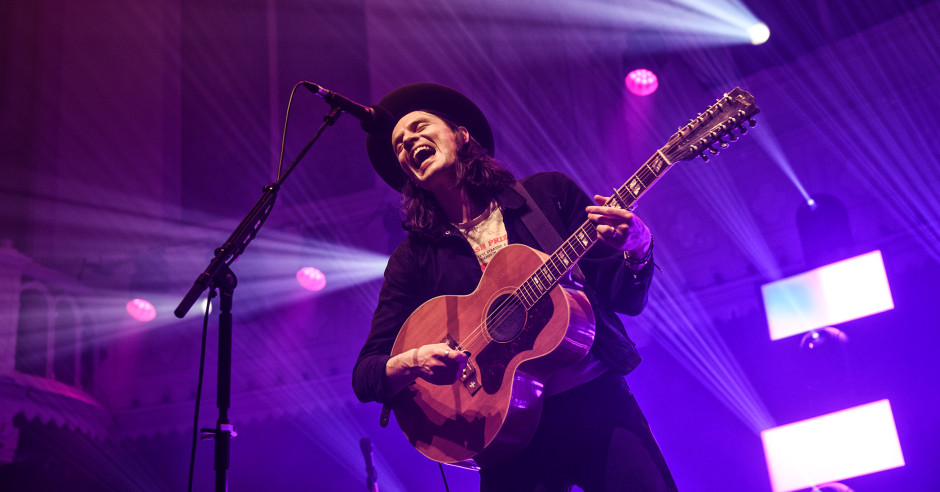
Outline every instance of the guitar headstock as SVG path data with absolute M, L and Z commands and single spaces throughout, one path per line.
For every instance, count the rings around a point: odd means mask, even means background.
M 707 163 L 708 153 L 715 155 L 722 149 L 728 147 L 729 143 L 737 140 L 740 135 L 746 134 L 749 127 L 753 127 L 757 123 L 751 118 L 759 112 L 752 94 L 737 87 L 719 99 L 711 106 L 677 131 L 660 151 L 670 163 L 680 161 L 689 161 L 700 155 Z M 738 133 L 733 133 L 736 128 Z

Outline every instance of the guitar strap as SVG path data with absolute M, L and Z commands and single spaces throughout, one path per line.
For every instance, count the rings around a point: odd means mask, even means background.
M 543 251 L 549 254 L 554 251 L 562 244 L 563 240 L 557 231 L 550 223 L 544 212 L 538 205 L 520 182 L 516 181 L 513 186 L 516 191 L 525 198 L 527 206 L 527 211 L 522 214 L 521 218 L 525 226 L 534 237 L 539 244 Z M 586 277 L 576 263 L 570 271 L 573 280 L 579 285 L 583 285 Z

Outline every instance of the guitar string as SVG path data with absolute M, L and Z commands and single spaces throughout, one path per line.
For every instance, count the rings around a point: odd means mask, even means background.
M 558 252 L 563 251 L 566 246 L 573 249 L 568 239 L 528 278 L 524 281 L 498 306 L 484 318 L 484 322 L 478 325 L 468 333 L 463 342 L 457 341 L 458 348 L 462 347 L 466 348 L 475 347 L 477 341 L 481 339 L 487 331 L 486 326 L 498 326 L 512 316 L 511 309 L 515 309 L 517 304 L 516 299 L 526 296 L 520 293 L 528 282 L 545 266 L 555 261 Z M 605 205 L 626 209 L 640 197 L 663 173 L 657 174 L 648 166 L 658 156 L 662 156 L 661 151 L 649 159 L 620 189 L 613 189 L 614 193 Z M 556 275 L 557 279 L 549 284 L 540 295 L 536 295 L 534 301 L 529 302 L 533 306 L 554 288 L 561 277 L 571 269 L 578 261 L 575 261 L 567 268 Z M 635 178 L 639 178 L 645 186 L 635 198 L 632 192 L 626 187 Z M 596 231 L 581 231 L 594 225 L 589 221 L 585 221 L 572 237 L 579 232 L 593 232 L 592 236 L 596 235 Z M 633 200 L 625 200 L 622 195 L 623 191 L 629 192 Z M 575 256 L 583 256 L 597 240 L 595 239 L 590 246 L 586 247 L 584 253 Z M 646 179 L 652 179 L 649 185 L 645 184 Z M 473 350 L 468 350 L 473 354 Z
M 620 189 L 614 189 L 614 193 L 621 203 L 615 204 L 625 209 L 635 203 L 674 163 L 665 156 L 662 147 L 649 159 L 639 169 Z M 486 342 L 484 335 L 487 331 L 486 326 L 491 325 L 497 326 L 506 320 L 512 313 L 504 314 L 502 313 L 509 310 L 510 304 L 517 306 L 525 295 L 524 288 L 532 289 L 532 286 L 526 287 L 532 278 L 550 263 L 554 263 L 558 253 L 563 251 L 566 245 L 569 245 L 571 236 L 555 252 L 524 281 L 498 306 L 484 317 L 484 321 L 471 330 L 465 338 L 464 342 L 456 341 L 458 348 L 462 346 L 475 347 L 478 340 L 483 339 L 485 348 Z M 593 231 L 591 244 L 585 248 L 583 253 L 573 262 L 550 283 L 550 287 L 543 288 L 541 294 L 535 296 L 535 300 L 531 302 L 532 307 L 556 287 L 562 276 L 570 270 L 597 241 L 596 236 L 596 226 Z M 712 109 L 717 108 L 720 113 L 727 112 L 719 105 L 732 101 L 727 93 L 724 97 L 719 99 L 716 104 L 709 108 L 706 112 L 699 115 L 700 120 L 704 113 L 713 116 Z M 695 129 L 691 128 L 694 123 L 691 122 L 684 127 L 680 127 L 678 132 L 675 136 L 680 136 L 688 140 Z M 627 187 L 635 178 L 639 179 L 642 188 L 636 195 Z M 656 166 L 661 171 L 658 175 L 650 166 L 656 159 L 658 155 L 664 161 L 665 165 Z M 726 134 L 732 133 L 735 125 L 734 118 L 730 118 L 731 128 L 727 131 L 722 131 L 714 140 L 719 140 Z M 627 191 L 632 199 L 628 205 L 624 205 L 628 200 L 623 200 L 622 191 Z M 576 232 L 593 225 L 587 220 Z M 724 126 L 728 121 L 727 117 L 719 126 L 713 127 L 725 130 Z M 613 194 L 605 205 L 610 205 L 614 200 Z M 689 131 L 689 134 L 681 135 L 685 131 Z M 706 145 L 704 137 L 701 144 Z M 538 293 L 537 289 L 529 294 Z M 739 110 L 743 117 L 744 110 Z M 651 177 L 649 184 L 645 182 Z M 550 268 L 557 268 L 554 264 Z M 474 348 L 471 354 L 476 352 Z
M 529 300 L 529 304 L 533 306 L 546 294 L 550 292 L 558 280 L 542 283 L 550 286 L 542 289 L 541 295 L 535 295 L 537 291 L 530 292 L 528 296 L 522 292 L 530 281 L 534 277 L 547 266 L 559 272 L 553 275 L 560 279 L 571 267 L 561 271 L 559 267 L 549 264 L 554 262 L 555 255 L 560 251 L 564 250 L 567 245 L 569 249 L 573 247 L 566 241 L 544 262 L 524 281 L 511 293 L 492 311 L 485 316 L 483 322 L 475 327 L 468 333 L 463 342 L 458 341 L 458 345 L 467 348 L 475 347 L 477 341 L 481 339 L 486 340 L 483 336 L 487 331 L 486 326 L 498 326 L 510 317 L 515 306 L 521 303 L 525 307 L 525 300 Z M 591 225 L 590 221 L 585 221 L 577 231 L 582 231 Z M 530 301 L 528 297 L 535 297 Z M 572 266 L 577 262 L 572 262 Z M 470 350 L 471 354 L 475 352 Z
M 477 341 L 482 339 L 486 344 L 485 335 L 488 331 L 486 326 L 499 326 L 513 315 L 512 311 L 518 303 L 516 299 L 522 296 L 520 292 L 526 284 L 548 264 L 555 261 L 556 255 L 567 247 L 574 249 L 570 244 L 571 236 L 555 252 L 509 295 L 491 312 L 484 317 L 484 321 L 472 329 L 462 341 L 456 341 L 458 349 L 466 350 L 473 354 Z M 604 205 L 628 209 L 663 173 L 657 175 L 649 165 L 659 157 L 665 161 L 668 169 L 669 161 L 664 158 L 660 150 L 648 160 L 644 164 L 627 182 L 618 189 L 613 189 L 614 193 Z M 594 239 L 590 244 L 579 257 L 577 261 L 571 262 L 569 266 L 558 274 L 556 279 L 529 303 L 533 306 L 555 287 L 562 276 L 568 272 L 593 245 L 598 239 Z M 579 232 L 593 232 L 592 236 L 596 236 L 596 228 L 591 221 L 586 221 L 576 231 L 572 238 Z M 637 177 L 644 186 L 636 196 L 627 187 L 632 181 Z M 622 195 L 623 191 L 628 192 L 633 200 L 626 200 Z M 582 231 L 591 226 L 595 231 Z M 647 179 L 653 179 L 649 184 L 645 183 Z
M 527 300 L 532 307 L 546 294 L 550 292 L 558 281 L 576 262 L 571 262 L 571 265 L 563 270 L 556 265 L 558 252 L 563 252 L 567 249 L 573 251 L 575 256 L 583 256 L 591 246 L 584 248 L 584 253 L 578 255 L 569 238 L 544 262 L 504 300 L 491 312 L 484 318 L 484 322 L 471 330 L 460 345 L 475 346 L 476 342 L 487 332 L 486 326 L 497 326 L 501 324 L 512 315 L 512 310 L 521 302 L 524 308 Z M 552 282 L 541 282 L 549 287 L 542 288 L 541 294 L 530 285 L 530 280 L 540 274 L 546 266 L 553 270 L 551 275 L 558 278 Z M 573 237 L 584 231 L 589 236 L 596 234 L 596 230 L 592 231 L 588 230 L 594 225 L 589 221 L 585 221 L 576 231 Z M 618 199 L 623 200 L 618 193 Z M 533 291 L 527 293 L 526 289 Z
M 557 280 L 550 282 L 544 280 L 553 277 L 560 278 L 568 269 L 563 270 L 557 265 L 553 254 L 549 259 L 537 267 L 534 272 L 500 303 L 494 310 L 487 314 L 484 323 L 472 331 L 465 339 L 465 344 L 474 344 L 484 332 L 483 328 L 487 326 L 499 326 L 509 317 L 513 315 L 513 310 L 520 306 L 524 308 L 528 305 L 530 310 L 546 294 L 553 288 Z M 573 250 L 571 256 L 579 256 L 570 243 L 566 242 L 555 251 Z M 532 284 L 531 279 L 538 277 L 544 279 L 541 284 L 545 286 L 540 289 Z M 586 230 L 590 222 L 585 222 L 577 231 Z
M 519 303 L 517 299 L 526 297 L 524 289 L 531 279 L 547 265 L 556 270 L 560 270 L 557 266 L 553 265 L 559 252 L 564 252 L 566 247 L 575 251 L 575 256 L 583 256 L 596 240 L 579 255 L 573 247 L 569 238 L 528 278 L 524 281 L 498 306 L 484 318 L 484 322 L 478 325 L 468 333 L 463 342 L 458 341 L 458 348 L 462 346 L 467 349 L 475 348 L 476 344 L 488 331 L 486 326 L 498 326 L 504 322 L 513 315 L 512 310 L 516 309 Z M 657 175 L 648 165 L 658 156 L 662 157 L 661 150 L 646 162 L 634 176 L 618 189 L 613 189 L 614 193 L 605 205 L 626 209 L 640 197 L 662 174 Z M 555 281 L 548 283 L 549 287 L 543 289 L 541 293 L 528 302 L 533 306 L 554 288 L 560 278 L 572 268 L 576 261 L 567 268 L 553 276 L 557 277 Z M 644 187 L 635 198 L 632 192 L 626 187 L 635 178 L 639 178 Z M 596 229 L 590 221 L 586 221 L 571 237 L 576 237 L 578 232 L 587 232 L 591 236 L 596 235 Z M 623 191 L 628 191 L 633 200 L 623 199 Z M 649 185 L 644 184 L 647 179 L 652 179 Z M 594 231 L 585 230 L 590 226 Z M 523 301 L 521 307 L 526 307 Z M 469 350 L 472 354 L 475 350 Z

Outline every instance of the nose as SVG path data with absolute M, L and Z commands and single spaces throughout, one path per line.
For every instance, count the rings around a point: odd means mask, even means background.
M 410 151 L 411 148 L 414 144 L 418 137 L 416 133 L 409 130 L 406 130 L 403 135 L 403 139 L 402 142 L 405 149 Z

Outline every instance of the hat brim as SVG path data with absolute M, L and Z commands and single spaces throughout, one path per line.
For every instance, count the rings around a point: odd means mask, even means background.
M 392 148 L 391 137 L 393 126 L 404 116 L 414 111 L 426 111 L 444 116 L 453 122 L 466 128 L 470 134 L 476 140 L 493 156 L 495 151 L 494 138 L 491 126 L 482 111 L 468 98 L 456 90 L 438 84 L 428 83 L 415 83 L 403 86 L 390 92 L 376 105 L 391 114 L 393 122 L 367 134 L 366 139 L 366 146 L 371 163 L 381 178 L 393 188 L 400 191 L 407 179 Z

